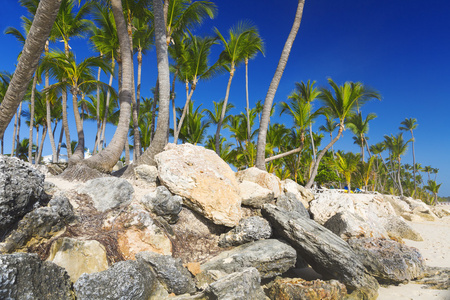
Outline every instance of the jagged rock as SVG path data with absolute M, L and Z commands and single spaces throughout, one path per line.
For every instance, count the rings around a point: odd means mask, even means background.
M 405 196 L 401 197 L 401 200 L 405 201 L 410 207 L 411 210 L 413 210 L 418 207 L 423 208 L 421 209 L 425 210 L 429 209 L 428 205 L 422 201 L 421 200 L 417 200 L 410 197 L 403 197 Z
M 256 183 L 261 186 L 274 192 L 274 198 L 278 198 L 282 192 L 280 179 L 275 175 L 259 169 L 255 167 L 252 167 L 245 170 L 240 171 L 236 173 L 236 177 L 239 182 L 248 181 Z
M 77 299 L 82 300 L 90 300 L 119 299 L 123 300 L 132 299 L 149 299 L 155 288 L 156 277 L 149 267 L 142 262 L 131 260 L 116 263 L 106 270 L 101 272 L 89 274 L 83 274 L 74 285 Z
M 257 269 L 253 268 L 247 268 L 240 272 L 236 272 L 223 277 L 217 281 L 209 285 L 205 292 L 206 296 L 212 299 L 236 299 L 261 300 L 267 299 L 260 285 L 261 278 Z
M 75 299 L 71 288 L 71 283 L 69 277 L 64 269 L 51 262 L 42 262 L 36 254 L 18 253 L 12 254 L 0 255 L 0 299 L 40 299 L 44 300 L 63 299 Z
M 95 208 L 99 211 L 103 212 L 110 209 L 115 208 L 123 204 L 127 203 L 131 201 L 134 190 L 133 186 L 126 180 L 121 178 L 111 177 L 101 177 L 103 178 L 98 178 L 87 181 L 84 186 L 78 189 L 78 192 L 84 194 L 88 194 L 92 199 Z
M 285 193 L 293 193 L 299 201 L 301 201 L 304 207 L 307 209 L 309 208 L 309 202 L 313 200 L 314 198 L 314 194 L 308 189 L 298 184 L 294 181 L 290 179 L 285 179 L 287 180 L 281 181 L 282 184 L 282 188 Z
M 324 226 L 340 237 L 345 240 L 352 238 L 371 237 L 384 238 L 388 238 L 389 236 L 385 229 L 380 225 L 375 227 L 368 223 L 363 219 L 359 216 L 353 213 L 347 211 L 343 211 L 334 215 L 325 222 Z
M 424 220 L 429 221 L 436 221 L 438 218 L 431 210 L 429 207 L 425 207 L 417 206 L 417 207 L 413 209 L 413 214 L 417 215 L 418 216 Z
M 74 220 L 73 209 L 68 199 L 62 195 L 57 195 L 51 200 L 48 207 L 41 207 L 34 210 L 25 215 L 23 219 L 18 222 L 17 229 L 13 230 L 9 236 L 5 239 L 4 243 L 0 243 L 0 252 L 6 253 L 10 253 L 28 248 L 44 242 L 54 236 L 61 234 L 65 231 L 66 225 Z
M 253 241 L 271 238 L 272 230 L 268 221 L 262 218 L 257 216 L 245 218 L 240 221 L 238 226 L 226 233 L 221 235 L 219 241 L 219 246 L 223 247 L 236 246 Z
M 347 292 L 345 285 L 336 280 L 324 281 L 320 280 L 308 281 L 298 278 L 277 278 L 270 286 L 268 293 L 269 298 L 274 300 L 287 299 L 317 300 L 327 299 L 328 300 L 338 300 L 342 299 L 346 296 Z
M 349 240 L 349 244 L 357 255 L 358 255 L 370 274 L 377 278 L 381 283 L 392 284 L 396 284 L 418 278 L 422 277 L 424 273 L 424 263 L 421 255 L 417 249 L 405 245 L 392 240 L 388 240 L 368 238 L 362 239 L 353 239 Z
M 401 216 L 404 212 L 408 213 L 412 211 L 409 204 L 406 201 L 402 200 L 402 197 L 390 195 L 383 195 L 383 197 L 384 201 L 388 202 L 391 204 L 395 211 L 398 216 Z
M 68 164 L 66 163 L 49 163 L 46 165 L 48 173 L 55 176 L 61 174 L 67 168 Z
M 2 241 L 5 235 L 13 224 L 20 220 L 24 215 L 33 209 L 33 205 L 40 200 L 43 195 L 44 189 L 44 175 L 42 174 L 29 164 L 19 159 L 0 155 L 0 241 Z
M 209 270 L 218 270 L 227 273 L 239 272 L 249 267 L 255 267 L 259 271 L 262 278 L 269 278 L 274 277 L 283 273 L 295 265 L 297 254 L 293 248 L 286 243 L 275 239 L 270 239 L 266 240 L 261 240 L 245 244 L 224 252 L 213 258 L 207 262 L 201 265 L 202 272 Z
M 169 255 L 162 255 L 150 252 L 141 252 L 136 255 L 137 259 L 149 264 L 155 273 L 157 278 L 169 293 L 173 293 L 177 295 L 188 293 L 192 293 L 196 291 L 194 280 L 188 270 L 184 268 L 180 259 L 176 259 Z
M 297 213 L 287 212 L 273 205 L 267 204 L 262 208 L 262 213 L 265 218 L 269 220 L 275 233 L 287 240 L 297 251 L 299 255 L 303 258 L 318 272 L 328 278 L 335 278 L 344 283 L 349 290 L 358 290 L 369 299 L 375 299 L 377 296 L 378 285 L 375 279 L 365 273 L 365 268 L 359 258 L 352 250 L 346 242 L 329 230 L 310 219 L 304 217 Z
M 140 202 L 148 209 L 152 212 L 159 216 L 161 216 L 171 224 L 175 223 L 178 219 L 178 215 L 182 208 L 182 203 L 183 201 L 181 197 L 177 195 L 172 195 L 168 189 L 163 186 L 158 186 L 155 191 L 146 195 L 144 195 Z
M 145 182 L 151 186 L 156 186 L 158 176 L 158 172 L 157 167 L 143 164 L 134 168 L 135 177 L 137 180 L 141 180 Z
M 232 227 L 236 226 L 241 218 L 241 198 L 239 194 L 239 187 L 233 172 L 227 163 L 220 158 L 214 151 L 206 149 L 202 147 L 189 144 L 176 145 L 172 144 L 168 144 L 164 151 L 155 156 L 155 160 L 158 168 L 158 176 L 160 180 L 171 192 L 184 198 L 184 204 L 194 210 L 211 220 L 216 224 Z
M 429 288 L 443 290 L 450 290 L 450 268 L 432 267 L 427 267 L 425 271 L 424 277 L 415 281 L 415 283 L 422 284 L 426 285 Z
M 314 220 L 321 225 L 325 224 L 326 221 L 334 215 L 340 212 L 346 211 L 351 213 L 355 213 L 353 202 L 349 197 L 341 196 L 341 194 L 331 193 L 324 193 L 317 196 L 314 200 L 309 203 L 310 205 L 309 211 L 310 211 Z
M 273 191 L 263 187 L 256 183 L 250 181 L 244 180 L 239 184 L 240 194 L 242 198 L 242 204 L 256 208 L 261 208 L 262 204 L 269 203 L 274 200 L 274 195 Z
M 301 201 L 299 201 L 295 194 L 288 192 L 287 192 L 283 195 L 281 195 L 278 199 L 277 197 L 276 206 L 277 206 L 287 211 L 291 211 L 296 212 L 302 215 L 307 218 L 311 218 L 307 210 Z
M 51 195 L 55 194 L 58 190 L 57 186 L 52 182 L 46 181 L 44 181 L 44 192 L 49 195 Z
M 108 269 L 108 265 L 105 247 L 95 240 L 81 240 L 65 237 L 54 242 L 51 247 L 49 256 L 47 260 L 52 262 L 64 268 L 67 272 L 72 282 L 76 282 L 83 273 L 91 274 L 90 273 L 100 272 Z
M 442 218 L 446 216 L 450 216 L 450 209 L 442 207 L 432 207 L 431 209 L 432 211 L 437 217 Z
M 383 226 L 388 233 L 392 237 L 399 237 L 415 241 L 423 241 L 423 239 L 419 232 L 410 227 L 402 218 L 395 216 L 390 216 L 382 219 Z M 375 238 L 377 236 L 372 236 Z
M 424 221 L 424 219 L 418 215 L 411 213 L 406 212 L 401 215 L 405 220 L 415 222 L 420 222 Z

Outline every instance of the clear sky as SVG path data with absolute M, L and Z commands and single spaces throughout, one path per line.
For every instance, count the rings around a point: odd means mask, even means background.
M 418 1 L 366 0 L 327 1 L 323 0 L 306 0 L 302 22 L 285 71 L 275 98 L 275 102 L 284 101 L 293 89 L 295 82 L 315 80 L 319 86 L 326 86 L 329 77 L 340 84 L 346 81 L 359 81 L 378 90 L 382 96 L 382 101 L 371 102 L 362 108 L 363 115 L 373 112 L 379 116 L 370 123 L 369 140 L 371 144 L 382 141 L 385 134 L 398 134 L 400 122 L 407 118 L 417 118 L 419 126 L 415 132 L 416 161 L 425 166 L 430 165 L 438 169 L 437 182 L 442 184 L 439 195 L 450 196 L 450 126 L 447 118 L 450 107 L 450 52 L 450 2 L 443 0 Z M 292 25 L 297 5 L 295 0 L 273 1 L 266 0 L 254 1 L 221 0 L 216 2 L 220 10 L 216 20 L 208 21 L 195 33 L 213 35 L 212 27 L 216 27 L 225 35 L 231 26 L 242 20 L 248 20 L 257 26 L 266 45 L 265 56 L 259 55 L 249 64 L 250 105 L 264 99 L 286 39 Z M 212 101 L 218 101 L 224 98 L 228 76 L 224 74 L 209 81 L 199 83 L 193 97 L 196 104 L 202 103 L 204 108 L 212 108 Z M 0 70 L 7 70 L 12 72 L 20 47 L 13 37 L 0 34 Z M 0 15 L 0 27 L 2 31 L 8 26 L 20 27 L 20 16 L 27 13 L 15 0 L 3 0 Z M 230 113 L 237 114 L 245 109 L 244 69 L 242 65 L 237 71 L 231 86 L 230 101 L 237 107 Z M 154 86 L 156 80 L 155 53 L 152 49 L 144 59 L 142 96 L 151 97 L 150 88 Z M 343 138 L 335 144 L 335 149 L 358 152 L 360 148 L 353 144 L 352 134 L 346 130 Z M 69 43 L 79 60 L 91 54 L 84 40 L 74 40 Z M 95 123 L 86 123 L 87 130 L 86 137 L 87 146 L 93 148 Z M 184 84 L 177 83 L 177 107 L 184 104 Z M 12 130 L 10 125 L 5 136 L 5 152 L 10 151 Z M 278 111 L 273 121 L 291 124 L 288 117 L 280 117 Z M 211 62 L 215 61 L 222 48 L 217 45 L 212 53 Z M 410 150 L 403 158 L 403 162 L 412 164 L 412 156 Z M 28 128 L 22 125 L 21 138 L 28 136 Z M 73 120 L 71 124 L 72 136 L 77 137 Z M 51 154 L 50 146 L 46 145 L 44 154 Z M 324 120 L 318 120 L 314 126 L 315 131 Z M 404 136 L 409 139 L 410 135 L 405 132 Z M 62 47 L 59 43 L 51 47 Z M 328 141 L 326 136 L 323 144 Z

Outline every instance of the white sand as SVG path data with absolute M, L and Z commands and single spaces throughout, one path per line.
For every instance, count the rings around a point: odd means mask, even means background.
M 404 240 L 406 245 L 414 247 L 419 250 L 428 266 L 445 267 L 450 268 L 450 217 L 446 217 L 434 222 L 407 222 L 422 235 L 424 241 L 420 242 Z M 428 300 L 450 300 L 450 290 L 439 290 L 427 289 L 422 285 L 411 283 L 397 286 L 381 287 L 379 290 L 379 295 L 378 299 L 383 300 L 415 300 L 419 299 Z

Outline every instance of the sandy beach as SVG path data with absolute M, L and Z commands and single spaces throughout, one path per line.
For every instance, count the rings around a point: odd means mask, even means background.
M 407 222 L 422 235 L 424 241 L 420 242 L 407 240 L 404 240 L 408 246 L 416 247 L 421 253 L 427 266 L 444 267 L 450 268 L 450 216 L 448 216 L 433 222 Z M 379 295 L 378 299 L 383 300 L 415 300 L 419 299 L 428 300 L 450 300 L 450 290 L 440 290 L 428 289 L 423 285 L 412 283 L 397 286 L 381 287 L 379 290 Z

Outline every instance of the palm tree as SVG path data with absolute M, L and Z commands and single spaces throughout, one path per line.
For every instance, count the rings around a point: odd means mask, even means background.
M 366 87 L 361 83 L 346 82 L 343 86 L 338 86 L 330 77 L 328 81 L 332 88 L 332 91 L 325 89 L 321 89 L 322 93 L 319 97 L 325 106 L 324 109 L 329 116 L 335 119 L 339 119 L 338 127 L 339 127 L 336 137 L 318 154 L 317 161 L 314 163 L 311 175 L 305 187 L 307 188 L 311 188 L 319 166 L 320 161 L 328 149 L 340 138 L 345 127 L 346 118 L 356 110 L 357 105 L 361 105 L 365 102 L 373 98 L 380 99 L 379 93 Z
M 438 197 L 437 195 L 439 191 L 440 187 L 443 184 L 436 184 L 436 181 L 432 180 L 428 180 L 428 185 L 424 186 L 425 189 L 433 193 L 434 197 L 434 201 L 431 203 L 434 205 L 436 205 L 438 201 Z
M 350 129 L 357 139 L 359 144 L 361 148 L 361 159 L 364 163 L 364 146 L 366 143 L 370 156 L 370 151 L 367 144 L 367 140 L 366 136 L 369 130 L 369 122 L 378 116 L 374 113 L 369 113 L 365 119 L 363 119 L 361 111 L 357 113 L 350 116 L 347 121 L 346 126 Z
M 340 173 L 345 177 L 348 189 L 348 193 L 350 193 L 351 189 L 351 178 L 353 173 L 357 170 L 358 164 L 360 160 L 359 154 L 354 154 L 351 152 L 346 153 L 341 155 L 339 152 L 336 153 L 337 159 L 335 162 L 335 166 L 337 169 L 339 173 Z
M 267 132 L 271 113 L 273 100 L 287 62 L 290 52 L 301 22 L 305 0 L 298 0 L 298 4 L 294 21 L 290 32 L 285 44 L 275 73 L 268 90 L 265 101 L 261 119 L 257 145 L 257 153 L 255 166 L 261 170 L 265 170 L 265 149 Z
M 402 133 L 399 134 L 395 136 L 391 134 L 391 136 L 387 136 L 387 135 L 384 136 L 385 140 L 386 147 L 391 151 L 392 155 L 397 161 L 398 167 L 398 171 L 397 175 L 398 179 L 398 183 L 400 191 L 401 196 L 403 196 L 403 190 L 401 180 L 401 156 L 404 155 L 407 150 L 407 144 L 412 140 L 404 141 L 403 138 Z
M 405 120 L 401 122 L 401 125 L 404 125 L 399 127 L 400 130 L 409 131 L 410 131 L 411 135 L 412 144 L 413 162 L 413 166 L 414 184 L 414 190 L 416 194 L 417 192 L 416 173 L 415 153 L 414 146 L 415 139 L 412 131 L 418 127 L 417 120 L 414 118 L 406 118 Z
M 333 139 L 333 133 L 337 126 L 338 126 L 337 122 L 325 113 L 324 113 L 326 120 L 325 125 L 321 125 L 319 128 L 319 131 L 322 131 L 328 133 L 330 137 L 330 143 Z M 332 148 L 332 152 L 334 153 L 333 149 L 333 145 Z
M 186 120 L 179 129 L 179 136 L 183 143 L 190 143 L 195 145 L 198 143 L 202 144 L 206 136 L 206 131 L 209 127 L 211 123 L 209 120 L 204 120 L 204 110 L 199 111 L 202 105 L 200 105 L 194 109 L 194 103 L 191 101 L 189 105 L 189 111 L 186 115 Z M 181 115 L 186 111 L 178 108 L 179 115 Z
M 224 105 L 224 100 L 222 100 L 218 102 L 213 101 L 213 104 L 214 108 L 212 111 L 207 109 L 205 109 L 205 111 L 209 120 L 210 120 L 213 125 L 217 125 L 219 123 L 223 109 Z M 228 122 L 228 121 L 231 117 L 232 116 L 228 114 L 230 110 L 234 108 L 234 106 L 231 102 L 226 105 L 225 112 L 225 116 L 223 120 L 224 123 Z
M 217 28 L 214 29 L 217 36 L 221 42 L 224 48 L 219 57 L 218 64 L 230 73 L 224 100 L 224 106 L 222 110 L 221 117 L 217 125 L 216 136 L 216 150 L 219 151 L 220 132 L 225 114 L 225 108 L 228 102 L 229 94 L 232 80 L 237 66 L 245 60 L 248 55 L 249 44 L 253 38 L 248 36 L 258 36 L 257 28 L 246 23 L 242 22 L 229 29 L 229 38 L 227 41 Z

